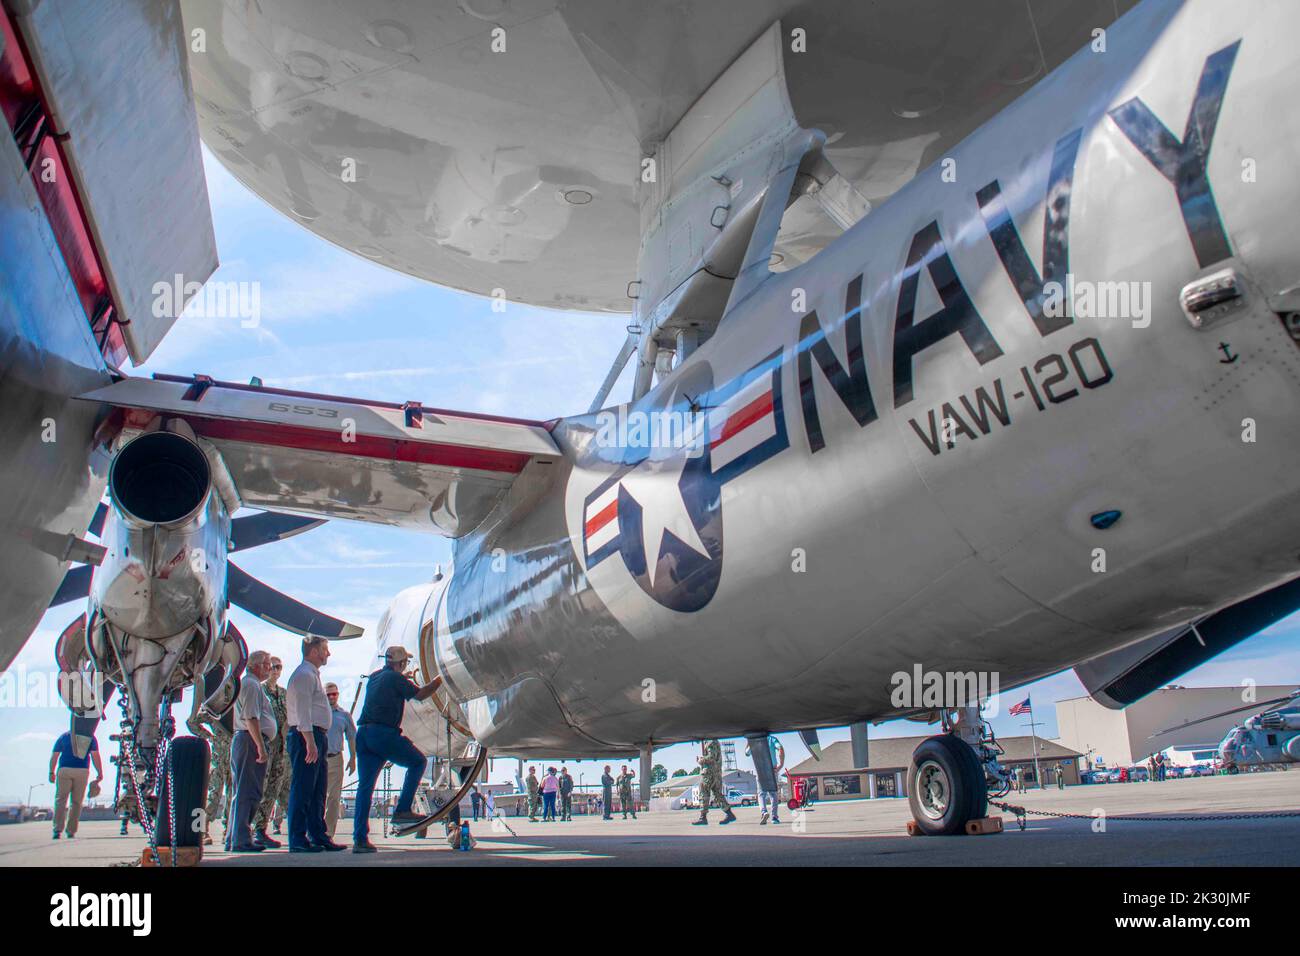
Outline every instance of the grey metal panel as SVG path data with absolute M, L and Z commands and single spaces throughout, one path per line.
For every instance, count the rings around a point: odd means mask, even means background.
M 10 135 L 0 136 L 0 410 L 0 446 L 6 451 L 0 475 L 0 668 L 7 667 L 35 628 L 69 565 L 62 559 L 72 536 L 83 536 L 105 486 L 108 459 L 89 450 L 97 416 L 95 406 L 68 400 L 74 394 L 106 384 L 109 377 L 29 176 Z M 78 608 L 64 608 L 68 619 L 80 612 Z
M 154 284 L 182 275 L 185 282 L 204 282 L 218 266 L 186 52 L 187 44 L 178 4 L 173 0 L 63 0 L 38 4 L 32 13 L 17 18 L 46 94 L 57 133 L 66 134 L 64 145 L 115 301 L 126 324 L 124 333 L 132 361 L 144 362 L 173 324 L 177 315 L 154 315 Z

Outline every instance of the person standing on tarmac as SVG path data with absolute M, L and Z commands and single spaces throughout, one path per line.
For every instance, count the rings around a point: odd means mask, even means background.
M 621 768 L 621 773 L 618 778 L 619 798 L 624 820 L 631 814 L 632 818 L 636 820 L 635 806 L 632 789 L 632 781 L 634 776 L 624 764 Z
M 234 706 L 236 731 L 232 739 L 231 762 L 234 779 L 231 820 L 226 836 L 226 850 L 235 853 L 260 852 L 268 847 L 254 840 L 252 826 L 257 809 L 261 802 L 270 744 L 280 734 L 271 703 L 261 684 L 270 674 L 270 654 L 259 649 L 248 656 L 246 672 L 252 679 L 242 680 Z
M 556 822 L 556 806 L 560 783 L 554 767 L 548 767 L 546 775 L 542 782 L 543 810 L 543 822 Z
M 612 820 L 612 806 L 613 798 L 612 794 L 614 782 L 614 778 L 610 774 L 611 767 L 607 764 L 601 777 L 602 793 L 603 820 Z
M 707 825 L 708 821 L 707 816 L 711 800 L 715 802 L 723 809 L 725 816 L 719 825 L 726 825 L 736 819 L 723 791 L 721 771 L 722 762 L 720 742 L 716 739 L 708 739 L 705 744 L 700 760 L 701 776 L 699 787 L 701 808 L 700 818 L 692 825 Z
M 187 718 L 186 724 L 191 733 L 208 741 L 210 749 L 209 784 L 203 820 L 203 830 L 202 845 L 212 845 L 213 841 L 208 828 L 220 813 L 226 821 L 233 796 L 233 786 L 231 779 L 230 749 L 233 736 L 233 715 L 229 710 L 224 717 L 216 718 L 205 711 Z
M 406 700 L 425 700 L 433 695 L 438 685 L 437 678 L 419 687 L 403 673 L 411 656 L 402 646 L 391 646 L 384 652 L 385 666 L 368 677 L 366 695 L 358 724 L 356 750 L 358 773 L 353 829 L 353 853 L 372 853 L 377 851 L 368 838 L 369 817 L 375 784 L 384 764 L 389 761 L 406 769 L 404 783 L 391 820 L 395 825 L 421 819 L 412 809 L 415 793 L 426 765 L 426 758 L 400 730 Z
M 560 790 L 561 811 L 560 818 L 561 822 L 572 821 L 572 794 L 574 786 L 573 780 L 566 766 L 562 765 L 559 782 Z
M 262 798 L 254 818 L 253 829 L 253 842 L 274 849 L 281 848 L 281 843 L 270 836 L 268 827 L 274 822 L 287 804 L 287 797 L 290 780 L 290 766 L 285 743 L 287 727 L 287 698 L 285 689 L 277 684 L 283 670 L 281 658 L 271 656 L 269 676 L 262 682 L 263 689 L 271 703 L 272 711 L 280 731 L 270 745 Z
M 540 802 L 540 784 L 536 775 L 536 766 L 530 766 L 528 776 L 526 781 L 528 794 L 528 816 L 529 822 L 537 822 L 537 814 Z

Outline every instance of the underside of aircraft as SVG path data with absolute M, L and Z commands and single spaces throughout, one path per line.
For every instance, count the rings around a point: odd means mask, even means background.
M 486 755 L 650 754 L 663 743 L 912 717 L 943 725 L 913 760 L 913 809 L 924 832 L 959 833 L 1009 784 L 977 701 L 899 699 L 898 673 L 998 674 L 1005 690 L 1072 667 L 1099 702 L 1121 708 L 1300 607 L 1296 568 L 1300 450 L 1292 440 L 1300 385 L 1300 316 L 1290 177 L 1252 172 L 1291 168 L 1300 122 L 1293 105 L 1296 12 L 1279 0 L 1257 3 L 1249 25 L 1199 2 L 733 0 L 674 5 L 614 0 L 452 0 L 367 3 L 114 0 L 79 18 L 50 3 L 7 2 L 0 94 L 15 140 L 6 144 L 4 279 L 25 295 L 4 303 L 6 436 L 20 452 L 6 465 L 3 663 L 11 661 L 48 605 L 88 599 L 56 648 L 78 736 L 87 744 L 105 700 L 84 690 L 103 678 L 126 696 L 144 803 L 160 799 L 173 703 L 185 686 L 216 717 L 233 705 L 247 651 L 225 613 L 232 602 L 298 634 L 348 639 L 360 630 L 253 580 L 227 557 L 335 519 L 380 523 L 455 539 L 453 568 L 394 599 L 375 639 L 408 647 L 437 694 L 408 708 L 404 730 L 428 756 L 447 755 L 449 788 L 467 789 Z M 465 291 L 548 308 L 627 313 L 628 339 L 586 413 L 542 422 L 171 375 L 131 377 L 120 366 L 145 361 L 215 264 L 199 138 L 240 182 L 310 231 L 381 265 Z M 127 76 L 138 128 L 120 131 L 104 77 Z M 190 210 L 186 229 L 152 229 L 160 194 Z M 633 395 L 610 403 L 612 384 L 635 358 Z

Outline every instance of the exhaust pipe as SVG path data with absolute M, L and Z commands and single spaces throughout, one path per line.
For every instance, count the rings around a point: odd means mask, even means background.
M 228 519 L 214 490 L 212 469 L 203 449 L 189 437 L 159 430 L 136 437 L 118 452 L 109 470 L 108 489 L 113 506 L 103 539 L 108 552 L 93 580 L 94 601 L 109 622 L 123 632 L 153 641 L 186 632 L 215 615 L 223 620 Z
M 111 465 L 108 482 L 111 500 L 121 515 L 136 527 L 153 525 L 176 526 L 194 518 L 206 502 L 212 485 L 211 468 L 203 451 L 192 440 L 171 432 L 157 431 L 139 436 L 122 448 Z

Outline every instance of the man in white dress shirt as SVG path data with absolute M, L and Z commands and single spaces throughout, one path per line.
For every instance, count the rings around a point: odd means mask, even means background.
M 330 656 L 328 641 L 320 637 L 308 637 L 302 642 L 303 661 L 293 672 L 286 687 L 288 728 L 286 742 L 291 763 L 291 780 L 288 804 L 288 839 L 290 852 L 340 851 L 345 847 L 330 840 L 325 819 L 327 732 L 331 724 L 331 710 L 319 672 Z

